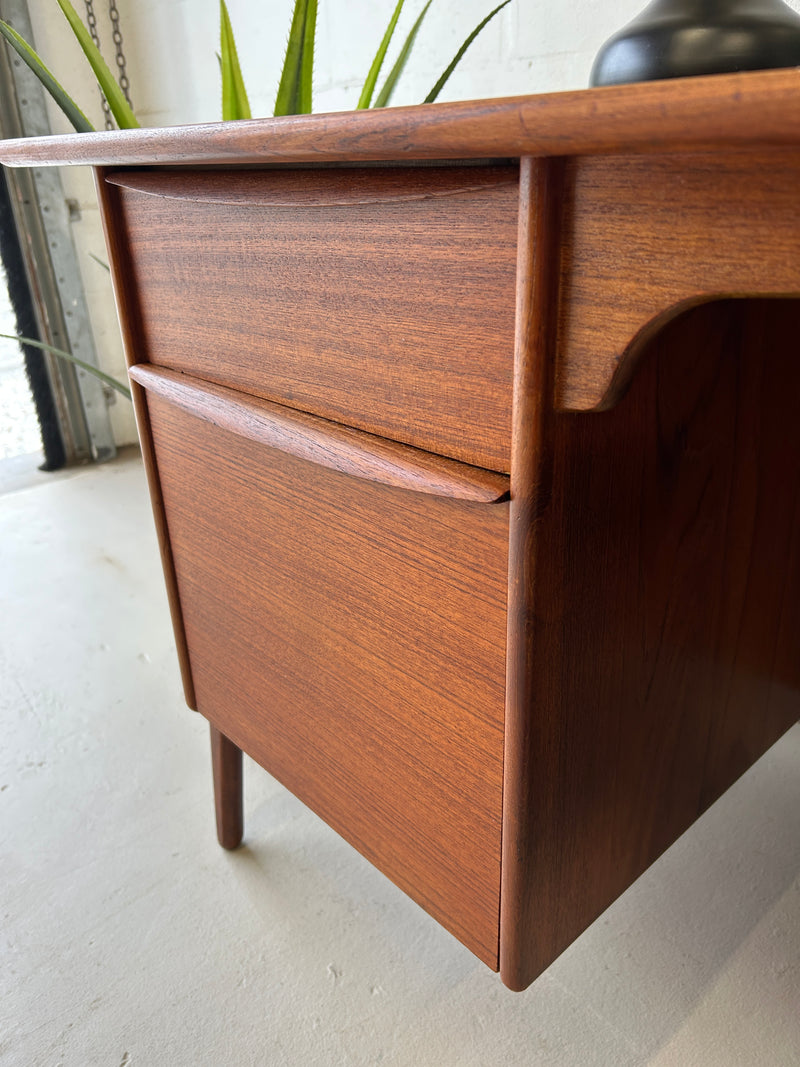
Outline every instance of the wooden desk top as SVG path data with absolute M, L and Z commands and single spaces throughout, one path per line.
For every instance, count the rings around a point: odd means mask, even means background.
M 0 143 L 0 162 L 12 166 L 88 164 L 98 166 L 162 165 L 289 165 L 317 163 L 499 158 L 648 153 L 696 152 L 756 145 L 771 147 L 800 145 L 800 69 L 771 70 L 510 98 L 176 127 L 9 140 Z

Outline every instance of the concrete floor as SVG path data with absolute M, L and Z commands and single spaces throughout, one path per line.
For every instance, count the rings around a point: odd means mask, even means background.
M 0 1064 L 24 1067 L 196 1067 L 388 1065 L 395 1067 L 513 1067 L 517 1065 L 724 1067 L 800 1064 L 800 727 L 796 727 L 524 994 L 511 994 L 464 949 L 261 770 L 247 764 L 247 844 L 232 855 L 219 850 L 214 838 L 207 736 L 203 720 L 184 709 L 141 465 L 131 453 L 112 464 L 49 476 L 17 464 L 0 503 L 0 714 Z

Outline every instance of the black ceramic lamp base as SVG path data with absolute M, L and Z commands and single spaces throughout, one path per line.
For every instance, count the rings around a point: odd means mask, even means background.
M 610 39 L 599 52 L 593 67 L 590 82 L 592 86 L 609 85 L 660 79 L 800 65 L 800 15 L 780 0 L 654 0 L 640 15 Z

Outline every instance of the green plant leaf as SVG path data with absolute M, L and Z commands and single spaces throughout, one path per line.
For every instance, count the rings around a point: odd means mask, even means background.
M 88 255 L 92 259 L 108 272 L 110 273 L 110 267 L 108 263 L 107 263 L 95 254 L 89 251 Z
M 14 340 L 23 345 L 34 347 L 54 355 L 79 367 L 100 380 L 130 400 L 132 399 L 130 391 L 125 384 L 102 371 L 97 367 L 87 363 L 69 352 L 28 337 L 0 333 L 0 338 Z
M 423 102 L 428 103 L 434 102 L 465 53 L 475 39 L 496 14 L 510 2 L 510 0 L 504 0 L 483 19 L 467 38 Z
M 371 102 L 378 76 L 383 63 L 399 17 L 404 4 L 404 0 L 398 0 L 397 4 L 370 68 L 357 104 L 357 109 L 369 108 Z
M 398 80 L 403 71 L 414 44 L 422 22 L 433 0 L 427 0 L 426 4 L 412 27 L 399 55 L 373 105 L 375 108 L 387 106 L 396 86 Z
M 220 0 L 220 33 L 221 47 L 220 62 L 222 78 L 222 117 L 224 121 L 252 118 L 251 110 L 241 71 L 233 32 L 225 0 Z
M 315 32 L 317 13 L 317 0 L 295 0 L 295 4 L 285 58 L 278 90 L 274 114 L 279 115 L 310 113 L 312 109 L 312 88 Z
M 32 70 L 78 132 L 94 132 L 94 128 L 85 115 L 49 70 L 38 55 L 24 39 L 7 23 L 0 21 L 0 33 L 21 58 Z
M 111 111 L 120 129 L 137 128 L 139 124 L 126 100 L 122 91 L 93 41 L 89 32 L 68 0 L 57 0 L 58 3 L 93 70 Z

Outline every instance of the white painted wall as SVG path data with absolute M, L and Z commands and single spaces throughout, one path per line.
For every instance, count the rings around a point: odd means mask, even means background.
M 475 42 L 446 87 L 440 99 L 466 99 L 585 88 L 595 53 L 606 39 L 645 7 L 644 0 L 563 0 L 559 5 L 539 0 L 512 0 Z M 218 63 L 219 11 L 217 0 L 118 0 L 134 108 L 142 124 L 150 126 L 215 121 L 221 117 Z M 363 80 L 396 0 L 320 0 L 316 53 L 315 112 L 354 108 Z M 294 0 L 227 0 L 254 115 L 271 115 Z M 495 6 L 495 0 L 434 0 L 393 103 L 404 104 L 421 102 L 470 30 Z M 66 194 L 80 201 L 84 219 L 74 227 L 99 352 L 105 369 L 122 377 L 124 365 L 108 279 L 87 253 L 106 255 L 90 173 L 81 168 L 64 174 Z M 102 128 L 103 118 L 95 82 L 54 0 L 28 0 L 38 49 L 97 126 Z M 118 443 L 135 440 L 135 429 L 128 405 L 117 403 L 111 413 Z M 422 0 L 408 0 L 395 36 L 398 47 L 422 7 Z M 95 4 L 107 59 L 114 60 L 104 1 Z M 53 130 L 69 129 L 59 110 L 52 108 Z M 791 6 L 800 12 L 800 0 L 789 0 Z
M 475 42 L 441 98 L 462 99 L 585 87 L 593 58 L 601 43 L 642 8 L 643 0 L 569 0 L 559 5 L 528 0 L 512 0 Z M 136 112 L 145 125 L 167 125 L 220 119 L 218 63 L 219 21 L 217 0 L 118 0 Z M 340 110 L 352 107 L 396 0 L 321 0 L 318 22 L 314 111 Z M 227 0 L 254 114 L 271 115 L 294 0 L 274 0 L 268 5 L 250 0 Z M 420 102 L 469 32 L 494 7 L 494 0 L 433 0 L 394 103 Z M 86 104 L 93 121 L 102 121 L 90 75 L 84 75 L 82 58 L 62 32 L 63 19 L 53 0 L 29 0 L 39 45 L 69 89 Z M 408 0 L 395 36 L 397 48 L 422 7 L 422 0 Z M 105 3 L 97 3 L 98 21 L 103 27 Z
M 464 99 L 580 88 L 587 84 L 592 61 L 603 41 L 643 9 L 645 0 L 563 0 L 559 5 L 539 0 L 512 0 L 475 42 L 443 93 L 442 99 Z M 214 121 L 220 118 L 219 77 L 216 55 L 219 48 L 219 10 L 217 0 L 118 0 L 136 112 L 145 126 Z M 396 0 L 320 0 L 316 55 L 315 111 L 343 110 L 355 106 L 359 90 Z M 227 0 L 254 114 L 271 115 L 293 1 Z M 420 102 L 469 32 L 492 9 L 496 0 L 433 0 L 394 102 L 400 104 Z M 75 45 L 63 33 L 63 20 L 54 0 L 28 0 L 38 42 L 63 81 L 86 105 L 94 121 L 102 122 L 91 77 Z M 408 0 L 395 36 L 397 49 L 422 6 L 422 0 Z M 114 54 L 105 20 L 105 2 L 95 4 L 108 58 Z M 800 12 L 800 0 L 788 0 L 791 7 Z

